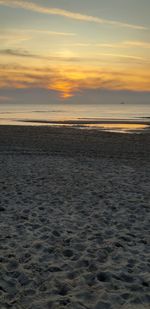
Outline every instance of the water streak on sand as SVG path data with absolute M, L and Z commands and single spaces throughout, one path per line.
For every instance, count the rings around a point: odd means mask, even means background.
M 103 130 L 111 132 L 122 133 L 130 133 L 141 132 L 144 130 L 149 130 L 150 128 L 150 122 L 147 120 L 136 120 L 131 121 L 127 120 L 121 120 L 110 119 L 112 120 L 104 119 L 87 119 L 65 120 L 58 121 L 52 120 L 46 121 L 48 120 L 24 119 L 10 119 L 7 124 L 6 119 L 1 119 L 1 124 L 3 124 L 3 120 L 5 125 L 9 124 L 10 125 L 29 125 L 29 124 L 33 126 L 50 126 L 67 127 L 71 127 L 79 129 L 92 129 Z

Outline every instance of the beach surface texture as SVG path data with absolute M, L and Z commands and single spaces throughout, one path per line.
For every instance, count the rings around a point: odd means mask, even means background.
M 7 309 L 109 309 L 137 309 L 150 308 L 150 145 L 150 133 L 132 134 L 121 134 L 69 128 L 4 126 L 0 126 L 0 211 L 1 233 L 0 274 L 0 309 Z

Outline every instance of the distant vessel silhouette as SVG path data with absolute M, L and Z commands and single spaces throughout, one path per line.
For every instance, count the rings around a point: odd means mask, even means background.
M 125 104 L 125 102 L 123 101 L 119 104 Z

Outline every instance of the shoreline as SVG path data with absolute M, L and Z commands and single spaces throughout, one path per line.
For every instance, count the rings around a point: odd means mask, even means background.
M 139 134 L 134 133 L 132 134 L 125 134 L 100 130 L 96 129 L 84 130 L 71 127 L 60 127 L 38 126 L 15 126 L 0 125 L 0 152 L 7 150 L 8 152 L 12 151 L 15 153 L 23 152 L 30 153 L 34 152 L 35 154 L 42 153 L 54 155 L 70 156 L 72 157 L 77 156 L 117 158 L 132 158 L 145 159 L 149 161 L 150 155 L 150 133 L 148 129 Z
M 66 119 L 61 120 L 51 119 L 47 120 L 43 119 L 9 119 L 9 122 L 10 120 L 12 124 L 7 123 L 1 124 L 0 125 L 12 125 L 14 121 L 15 122 L 19 124 L 19 122 L 26 123 L 30 123 L 56 124 L 73 124 L 77 125 L 88 124 L 143 124 L 150 125 L 150 121 L 149 119 L 150 117 L 142 117 L 137 119 L 135 118 L 131 119 L 127 118 L 109 118 L 101 117 L 103 118 L 98 117 L 96 118 L 84 118 Z M 5 121 L 5 118 L 1 118 L 1 120 Z
M 32 119 L 30 120 L 26 119 L 22 120 L 18 120 L 18 122 L 23 121 L 21 122 L 33 123 L 31 122 L 37 123 L 54 124 L 79 124 L 77 125 L 84 124 L 145 124 L 150 125 L 150 121 L 149 120 L 135 119 L 111 119 L 99 118 L 99 120 L 94 118 L 83 118 L 79 119 L 79 118 L 77 119 L 59 120 L 37 120 Z
M 129 134 L 138 133 L 145 133 L 146 131 L 150 131 L 150 121 L 146 119 L 145 120 L 137 119 L 139 120 L 133 119 L 117 119 L 97 118 L 99 119 L 93 118 L 76 118 L 78 119 L 51 120 L 23 119 L 17 120 L 13 119 L 8 122 L 1 124 L 1 126 L 10 126 L 8 125 L 15 126 L 33 126 L 31 127 L 38 126 L 56 127 L 61 128 L 65 127 L 68 128 L 72 128 L 88 130 L 96 130 L 109 132 L 122 133 L 131 133 Z

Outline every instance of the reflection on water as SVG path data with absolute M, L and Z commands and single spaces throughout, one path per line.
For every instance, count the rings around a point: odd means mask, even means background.
M 144 129 L 148 129 L 150 127 L 146 124 L 142 124 L 128 123 L 104 123 L 102 124 L 86 124 L 82 126 L 85 127 L 90 128 L 94 129 L 93 128 L 97 129 L 98 128 L 107 131 L 111 132 L 124 133 L 131 133 L 136 131 L 140 131 Z
M 2 121 L 1 120 L 1 124 L 8 125 L 22 125 L 29 126 L 27 125 L 36 126 L 66 127 L 70 127 L 78 129 L 89 129 L 87 130 L 96 129 L 110 132 L 123 133 L 129 133 L 140 132 L 145 129 L 150 129 L 150 123 L 135 123 L 127 122 L 129 123 L 124 123 L 124 121 L 120 122 L 116 121 L 111 122 L 111 120 L 103 120 L 95 122 L 89 121 L 86 124 L 85 120 L 72 120 L 66 121 L 68 120 L 58 121 L 46 121 L 42 120 L 42 121 L 34 119 L 32 120 L 26 120 L 20 119 L 16 120 L 16 119 L 12 120 L 12 119 L 7 122 L 5 118 L 4 122 Z
M 47 104 L 35 105 L 31 104 L 17 105 L 6 104 L 0 105 L 0 124 L 7 125 L 59 125 L 72 126 L 77 128 L 88 129 L 97 129 L 123 133 L 137 131 L 142 130 L 148 128 L 150 113 L 150 104 L 93 104 L 89 105 L 81 104 L 67 104 L 64 103 L 60 104 Z

